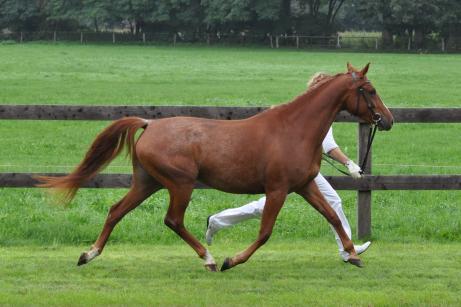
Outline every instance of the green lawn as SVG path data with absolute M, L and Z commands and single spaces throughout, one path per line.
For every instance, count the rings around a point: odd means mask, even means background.
M 461 305 L 459 274 L 461 269 L 459 244 L 440 244 L 423 242 L 411 244 L 391 244 L 380 241 L 375 243 L 363 257 L 366 266 L 361 269 L 344 263 L 338 258 L 334 242 L 298 241 L 287 243 L 269 243 L 247 263 L 224 273 L 210 273 L 205 271 L 200 260 L 185 245 L 125 245 L 109 246 L 101 256 L 86 266 L 76 267 L 76 261 L 84 246 L 65 247 L 61 246 L 0 248 L 3 263 L 0 267 L 0 304 L 43 305 L 131 305 L 256 306 L 302 305 L 341 306 L 423 305 L 432 306 Z M 218 261 L 242 248 L 246 242 L 234 243 L 228 242 L 211 247 Z
M 366 268 L 362 270 L 342 263 L 337 257 L 332 233 L 325 221 L 297 195 L 290 196 L 279 218 L 271 240 L 246 264 L 223 274 L 208 274 L 202 269 L 200 260 L 162 223 L 168 201 L 167 192 L 159 192 L 125 218 L 111 236 L 106 253 L 87 267 L 74 268 L 79 253 L 92 244 L 100 231 L 109 207 L 125 194 L 125 189 L 83 189 L 67 209 L 54 205 L 40 189 L 0 189 L 0 304 L 66 304 L 233 305 L 239 304 L 274 305 L 460 305 L 459 284 L 461 237 L 461 191 L 382 191 L 373 193 L 373 247 L 364 257 Z M 34 43 L 18 45 L 0 45 L 0 104 L 74 104 L 266 106 L 288 101 L 305 89 L 306 80 L 316 71 L 344 72 L 347 60 L 359 67 L 372 61 L 369 76 L 388 107 L 460 107 L 461 55 L 435 55 L 317 52 L 255 48 L 121 46 Z M 71 121 L 5 121 L 0 121 L 0 172 L 67 172 L 80 161 L 90 143 L 107 122 Z M 396 124 L 390 132 L 378 133 L 373 149 L 373 174 L 461 174 L 460 124 Z M 202 240 L 207 216 L 217 211 L 254 200 L 259 196 L 232 195 L 214 191 L 195 191 L 186 216 L 186 226 Z M 217 234 L 212 250 L 219 260 L 244 248 L 254 239 L 258 229 L 258 221 L 250 221 Z M 356 124 L 335 124 L 335 138 L 346 153 L 354 159 L 356 152 Z M 355 193 L 339 191 L 346 214 L 355 230 Z M 118 158 L 106 171 L 130 173 L 129 163 Z M 330 166 L 324 165 L 321 173 L 338 175 Z
M 0 61 L 2 92 L 0 96 L 0 103 L 91 104 L 125 104 L 202 105 L 269 105 L 288 101 L 305 89 L 306 82 L 313 73 L 320 71 L 335 73 L 345 71 L 347 61 L 359 67 L 371 61 L 369 76 L 387 104 L 394 107 L 425 106 L 459 106 L 457 83 L 461 76 L 461 55 L 395 54 L 319 52 L 311 52 L 292 50 L 273 50 L 264 48 L 252 49 L 192 47 L 158 47 L 61 44 L 30 44 L 19 45 L 0 45 Z

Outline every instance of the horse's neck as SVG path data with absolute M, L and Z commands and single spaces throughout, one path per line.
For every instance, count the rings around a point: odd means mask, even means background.
M 295 127 L 294 132 L 299 134 L 302 139 L 313 139 L 317 140 L 318 144 L 314 144 L 320 146 L 337 114 L 341 110 L 342 104 L 342 100 L 344 96 L 346 89 L 345 85 L 341 79 L 336 80 L 336 78 L 316 89 L 313 89 L 298 97 L 292 102 L 286 105 L 284 112 L 288 115 L 290 122 Z

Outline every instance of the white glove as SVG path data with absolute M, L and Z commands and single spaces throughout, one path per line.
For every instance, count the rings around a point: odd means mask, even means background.
M 351 160 L 348 160 L 345 164 L 351 176 L 355 179 L 361 178 L 362 177 L 361 172 L 362 171 L 360 167 Z

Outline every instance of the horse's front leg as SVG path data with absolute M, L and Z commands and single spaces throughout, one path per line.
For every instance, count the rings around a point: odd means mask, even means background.
M 340 220 L 336 213 L 323 196 L 314 180 L 312 180 L 304 187 L 296 192 L 309 202 L 316 210 L 322 214 L 333 227 L 337 233 L 340 238 L 344 248 L 350 255 L 348 262 L 361 268 L 363 265 L 360 259 L 356 253 L 352 242 L 344 230 Z
M 273 228 L 275 222 L 279 212 L 283 205 L 286 198 L 287 193 L 284 189 L 283 191 L 278 190 L 272 192 L 266 193 L 266 200 L 262 215 L 259 234 L 257 240 L 247 248 L 247 249 L 231 258 L 226 258 L 220 270 L 223 271 L 233 267 L 239 264 L 246 262 L 256 250 L 264 244 L 270 238 Z

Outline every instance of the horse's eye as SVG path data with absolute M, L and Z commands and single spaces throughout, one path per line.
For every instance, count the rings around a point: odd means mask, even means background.
M 373 89 L 369 92 L 370 94 L 371 95 L 373 96 L 376 95 L 376 91 L 377 90 Z

